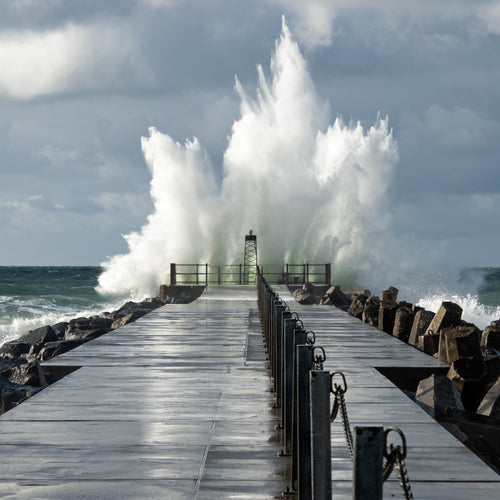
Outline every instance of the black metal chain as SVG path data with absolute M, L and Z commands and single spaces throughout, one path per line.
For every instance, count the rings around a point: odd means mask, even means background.
M 353 438 L 349 422 L 346 404 L 344 395 L 347 390 L 347 385 L 345 377 L 342 372 L 333 372 L 330 377 L 330 390 L 334 397 L 334 402 L 331 414 L 331 423 L 335 420 L 338 414 L 339 408 L 341 415 L 346 442 L 351 458 L 354 458 L 354 453 Z M 335 375 L 340 375 L 343 382 L 343 386 L 335 383 L 333 381 Z
M 316 340 L 316 336 L 314 331 L 310 330 L 306 332 L 306 344 L 313 345 L 315 344 Z
M 385 436 L 384 455 L 386 459 L 383 470 L 383 481 L 385 482 L 390 476 L 394 468 L 398 471 L 400 485 L 405 499 L 410 500 L 414 499 L 412 492 L 405 460 L 407 453 L 406 439 L 403 433 L 400 429 L 393 427 L 394 428 L 389 428 L 384 432 Z M 388 435 L 393 431 L 400 435 L 401 441 L 401 445 L 395 446 L 391 443 L 388 448 Z
M 323 370 L 323 365 L 326 360 L 326 354 L 325 350 L 322 346 L 318 345 L 313 347 L 313 355 L 315 367 L 315 370 Z M 320 354 L 316 355 L 315 354 L 316 349 L 317 350 L 321 350 Z

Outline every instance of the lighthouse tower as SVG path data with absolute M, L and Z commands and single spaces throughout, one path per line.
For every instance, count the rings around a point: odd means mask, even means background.
M 245 236 L 244 262 L 243 277 L 243 284 L 256 284 L 257 260 L 257 237 L 253 233 L 251 229 L 248 235 Z

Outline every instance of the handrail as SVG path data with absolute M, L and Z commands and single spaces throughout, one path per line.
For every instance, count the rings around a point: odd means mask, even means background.
M 398 428 L 391 428 L 383 432 L 383 427 L 356 427 L 354 441 L 350 429 L 344 397 L 347 387 L 345 376 L 340 372 L 329 373 L 322 368 L 327 356 L 324 348 L 316 344 L 316 335 L 311 331 L 306 331 L 298 315 L 290 309 L 272 289 L 263 274 L 262 267 L 257 266 L 258 305 L 267 349 L 275 399 L 275 408 L 279 410 L 282 450 L 280 456 L 291 456 L 291 467 L 290 482 L 283 495 L 296 494 L 298 499 L 331 500 L 332 493 L 331 470 L 331 424 L 340 408 L 347 444 L 353 458 L 353 498 L 359 500 L 367 498 L 382 500 L 382 482 L 388 478 L 394 467 L 398 470 L 401 488 L 406 499 L 413 500 L 405 463 L 406 453 L 406 442 L 403 434 Z M 402 452 L 400 446 L 387 448 L 387 433 L 393 429 L 400 435 L 403 442 Z M 332 381 L 335 375 L 339 375 L 344 383 L 340 385 Z M 333 410 L 330 410 L 330 393 L 335 395 Z M 387 458 L 386 465 L 381 464 L 383 454 Z
M 206 263 L 202 264 L 198 263 L 170 263 L 170 284 L 194 285 L 225 284 L 230 285 L 245 284 L 243 264 L 214 265 Z M 306 283 L 321 284 L 331 284 L 331 264 L 306 264 L 284 264 L 279 271 L 276 266 L 266 266 L 265 271 L 263 266 L 259 267 L 261 273 L 265 278 L 268 283 L 279 284 L 302 285 Z
M 291 312 L 289 308 L 271 288 L 262 273 L 262 269 L 257 267 L 257 278 L 258 302 L 265 339 L 268 349 L 275 401 L 275 407 L 280 410 L 280 427 L 282 431 L 282 456 L 291 456 L 292 467 L 290 484 L 284 493 L 296 493 L 299 499 L 331 499 L 332 490 L 331 481 L 330 397 L 330 375 L 321 366 L 325 354 L 315 357 L 315 351 L 320 347 L 314 345 L 314 335 L 304 330 L 303 325 L 297 314 Z

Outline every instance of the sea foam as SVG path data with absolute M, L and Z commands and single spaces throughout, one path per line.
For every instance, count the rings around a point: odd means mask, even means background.
M 359 123 L 346 123 L 339 117 L 328 126 L 328 106 L 319 100 L 305 60 L 283 18 L 282 32 L 271 58 L 269 76 L 258 66 L 258 84 L 255 97 L 249 96 L 237 78 L 235 87 L 241 101 L 239 118 L 234 122 L 223 159 L 223 177 L 221 185 L 217 185 L 215 171 L 204 148 L 196 138 L 182 144 L 154 128 L 149 129 L 149 137 L 142 138 L 142 150 L 152 177 L 150 190 L 155 209 L 141 229 L 125 236 L 129 249 L 127 254 L 114 256 L 104 263 L 98 289 L 102 293 L 127 293 L 136 298 L 155 294 L 159 284 L 167 281 L 170 263 L 193 263 L 230 264 L 242 262 L 244 234 L 251 228 L 258 236 L 259 263 L 264 264 L 331 262 L 337 283 L 352 282 L 358 276 L 383 275 L 383 270 L 391 259 L 390 212 L 387 208 L 388 192 L 398 160 L 398 149 L 387 118 L 376 117 L 374 124 L 366 129 Z

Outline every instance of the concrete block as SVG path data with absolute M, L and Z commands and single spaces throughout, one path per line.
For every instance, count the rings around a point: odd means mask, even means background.
M 481 402 L 478 408 L 477 413 L 488 416 L 493 418 L 500 419 L 500 376 L 496 382 L 487 393 L 483 400 Z
M 415 397 L 418 404 L 426 410 L 429 414 L 435 418 L 441 417 L 447 408 L 454 408 L 460 410 L 464 410 L 459 394 L 453 383 L 446 376 L 438 375 L 432 375 L 425 379 L 421 380 L 417 388 Z
M 441 306 L 429 325 L 425 333 L 437 333 L 443 328 L 459 325 L 462 313 L 462 308 L 458 305 L 454 303 L 450 302 L 442 302 Z
M 404 342 L 408 342 L 410 335 L 414 319 L 414 313 L 411 306 L 401 306 L 401 302 L 399 307 L 396 312 L 393 331 L 393 335 Z
M 424 335 L 435 314 L 431 311 L 427 311 L 423 309 L 416 312 L 413 322 L 408 341 L 409 344 L 416 346 L 418 345 L 418 341 L 420 336 Z
M 462 357 L 473 357 L 482 359 L 480 345 L 481 331 L 473 325 L 471 326 L 449 327 L 441 330 L 439 343 L 438 358 L 450 364 Z

